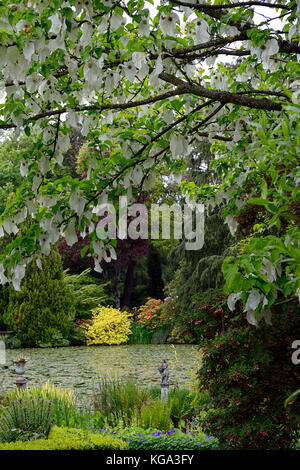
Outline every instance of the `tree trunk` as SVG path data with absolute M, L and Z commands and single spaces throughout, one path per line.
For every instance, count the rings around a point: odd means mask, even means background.
M 115 291 L 114 295 L 115 299 L 115 308 L 120 308 L 121 292 L 120 282 L 121 280 L 121 266 L 116 266 L 115 269 Z
M 134 270 L 136 265 L 136 261 L 129 261 L 127 269 L 125 283 L 122 301 L 122 307 L 126 306 L 130 308 L 131 304 L 130 305 L 131 300 L 131 296 L 133 288 L 134 278 Z

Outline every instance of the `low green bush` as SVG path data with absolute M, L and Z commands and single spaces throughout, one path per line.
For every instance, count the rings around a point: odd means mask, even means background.
M 208 450 L 219 449 L 219 443 L 216 438 L 199 431 L 191 431 L 184 433 L 179 430 L 171 429 L 165 432 L 152 428 L 145 430 L 140 427 L 133 426 L 124 429 L 120 428 L 112 429 L 104 428 L 99 430 L 102 435 L 112 435 L 128 443 L 128 450 Z
M 151 450 L 155 451 L 166 450 L 213 450 L 218 448 L 218 442 L 216 438 L 210 437 L 199 437 L 191 434 L 185 435 L 159 434 L 154 435 L 150 435 L 142 437 L 134 437 L 129 440 L 128 449 L 131 450 Z
M 113 436 L 108 435 L 104 436 L 99 433 L 88 432 L 80 429 L 68 428 L 61 428 L 54 426 L 51 430 L 47 439 L 39 439 L 28 442 L 24 442 L 20 441 L 0 444 L 0 451 L 3 450 L 125 450 L 129 447 L 127 443 Z

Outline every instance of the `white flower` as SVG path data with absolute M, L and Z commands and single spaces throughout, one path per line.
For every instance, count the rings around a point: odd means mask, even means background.
M 249 310 L 255 311 L 260 303 L 261 302 L 262 302 L 264 296 L 261 292 L 256 289 L 251 289 L 245 307 L 244 312 L 248 311 Z
M 4 267 L 2 262 L 0 265 L 0 282 L 1 284 L 5 284 L 5 283 L 9 282 L 7 278 L 4 273 Z
M 208 67 L 213 66 L 216 60 L 216 55 L 213 55 L 207 58 L 206 59 L 205 61 Z
M 114 31 L 118 29 L 122 24 L 124 19 L 117 13 L 115 13 L 111 16 L 110 23 L 110 27 L 112 31 Z
M 55 90 L 55 86 L 57 83 L 57 79 L 53 76 L 52 76 L 47 79 L 42 81 L 39 86 L 38 89 L 39 93 L 45 97 L 43 98 L 51 98 L 54 90 Z
M 38 202 L 41 207 L 49 208 L 55 205 L 57 200 L 56 199 L 55 197 L 48 195 L 45 194 L 40 196 L 39 195 Z M 40 222 L 41 227 L 42 227 L 46 232 L 49 227 L 50 219 L 42 219 Z M 47 223 L 47 226 L 44 228 L 44 224 Z
M 146 62 L 145 64 L 143 64 L 141 68 L 138 70 L 138 74 L 137 75 L 140 80 L 143 80 L 149 73 L 149 67 Z
M 255 326 L 258 326 L 258 322 L 261 318 L 261 314 L 254 314 L 256 313 L 252 310 L 250 308 L 247 312 L 247 316 L 246 316 L 248 323 L 249 323 Z
M 20 291 L 21 290 L 20 286 L 21 282 L 25 275 L 25 271 L 26 265 L 22 264 L 23 265 L 20 264 L 16 265 L 13 271 L 13 276 L 12 281 L 14 288 L 16 291 Z
M 87 202 L 87 199 L 86 198 L 82 196 L 82 194 L 80 190 L 77 190 L 73 193 L 72 193 L 69 199 L 69 204 L 71 209 L 73 210 L 80 216 L 83 214 L 86 202 Z
M 82 33 L 79 43 L 84 47 L 86 47 L 88 45 L 92 46 L 92 42 L 93 28 L 91 24 L 87 22 L 86 22 L 80 27 Z
M 17 46 L 11 46 L 13 47 L 8 47 L 6 51 L 6 63 L 10 64 L 12 63 L 16 63 L 20 55 L 19 51 L 18 50 Z
M 127 36 L 123 36 L 122 38 L 121 36 L 121 40 L 120 38 L 123 47 L 126 48 L 130 38 Z
M 3 227 L 7 234 L 11 234 L 12 233 L 16 235 L 17 234 L 19 230 L 17 226 L 14 221 L 10 218 L 8 218 L 3 221 Z
M 70 147 L 70 137 L 67 135 L 61 135 L 63 136 L 59 136 L 57 140 L 57 147 L 60 151 L 64 153 L 67 152 Z
M 127 62 L 124 66 L 124 72 L 127 79 L 131 82 L 133 82 L 136 74 L 136 68 L 133 62 L 129 61 L 131 62 Z
M 144 52 L 133 52 L 132 57 L 132 61 L 136 68 L 139 69 L 145 64 L 146 64 L 146 56 Z
M 140 35 L 145 36 L 149 36 L 150 32 L 150 27 L 148 19 L 146 17 L 142 17 L 140 20 L 138 30 Z
M 141 181 L 143 176 L 143 172 L 141 168 L 138 166 L 136 166 L 132 172 L 131 177 L 134 184 L 139 185 Z
M 77 127 L 79 118 L 76 112 L 72 110 L 69 110 L 66 119 L 66 124 L 70 127 Z
M 59 232 L 58 228 L 55 224 L 54 218 L 52 217 L 51 219 L 47 218 L 48 219 L 43 219 L 40 221 L 40 225 L 43 230 L 47 235 L 47 239 L 49 243 L 54 244 L 56 243 L 59 238 Z M 50 201 L 50 206 L 48 207 L 54 206 L 53 201 Z
M 50 241 L 48 235 L 49 234 L 41 234 L 38 240 L 40 245 L 41 245 L 41 253 L 46 255 L 47 256 L 50 254 L 51 250 Z
M 75 222 L 73 218 L 65 230 L 63 234 L 64 237 L 68 246 L 71 246 L 75 244 L 78 240 L 77 235 L 75 229 Z
M 233 137 L 233 141 L 235 141 L 236 142 L 241 140 L 242 136 L 241 129 L 241 125 L 242 121 L 241 120 L 237 120 L 235 124 L 235 129 Z
M 103 252 L 103 259 L 107 262 L 111 262 L 112 259 L 117 259 L 116 253 L 114 248 L 112 246 L 108 245 L 109 246 L 106 246 Z M 109 251 L 109 255 L 107 254 L 107 250 Z
M 94 263 L 95 263 L 94 267 L 94 271 L 101 273 L 102 273 L 103 270 L 100 265 L 101 260 L 100 260 L 96 258 L 94 258 Z
M 59 49 L 66 50 L 65 43 L 65 34 L 61 32 L 55 37 L 55 38 L 50 40 L 48 46 L 49 50 L 52 52 L 53 52 Z
M 98 258 L 102 258 L 103 256 L 104 250 L 104 246 L 103 242 L 98 240 L 99 241 L 94 241 L 92 242 L 92 246 L 94 251 L 98 257 Z
M 150 86 L 157 86 L 159 81 L 158 78 L 159 74 L 163 71 L 163 64 L 161 55 L 159 55 L 154 66 L 154 69 L 149 78 L 149 82 Z
M 23 19 L 24 20 L 20 20 L 16 23 L 15 27 L 15 31 L 18 33 L 21 33 L 19 32 L 24 31 L 28 24 L 28 22 L 27 21 Z M 7 29 L 7 27 L 5 24 L 5 29 Z M 2 27 L 1 25 L 0 27 Z
M 154 187 L 156 179 L 156 173 L 154 172 L 150 172 L 150 173 L 144 181 L 143 185 L 143 189 L 146 190 L 150 190 Z
M 7 95 L 6 91 L 5 86 L 1 86 L 0 84 L 0 102 L 4 102 Z
M 35 50 L 34 43 L 32 42 L 28 43 L 27 42 L 23 48 L 23 53 L 25 58 L 29 63 L 31 59 L 31 58 L 34 53 Z
M 56 12 L 56 13 L 50 16 L 49 19 L 50 20 L 52 24 L 50 29 L 48 33 L 56 35 L 60 32 L 62 25 L 61 17 L 60 13 Z
M 189 7 L 187 7 L 181 6 L 181 10 L 184 14 L 185 18 L 188 19 L 190 15 L 191 16 L 193 13 L 193 9 Z
M 189 148 L 187 140 L 184 136 L 180 135 L 172 134 L 171 138 L 170 139 L 170 149 L 173 157 L 176 158 L 181 158 L 188 153 L 188 148 Z
M 38 173 L 34 175 L 32 187 L 33 192 L 36 193 L 37 189 L 39 186 L 42 180 L 42 178 L 40 174 Z
M 279 51 L 279 46 L 277 40 L 274 38 L 267 40 L 262 46 L 258 47 L 253 47 L 252 45 L 250 46 L 251 52 L 251 54 L 256 54 L 265 69 L 269 68 L 270 64 L 270 57 L 275 54 Z
M 27 177 L 28 173 L 28 168 L 29 162 L 27 162 L 23 160 L 22 162 L 21 160 L 20 167 L 20 172 L 21 176 L 26 177 Z
M 228 224 L 231 235 L 234 236 L 235 233 L 238 227 L 238 224 L 234 217 L 233 217 L 229 215 L 229 216 L 226 217 L 225 222 L 226 223 Z
M 40 270 L 42 270 L 42 266 L 41 259 L 39 258 L 36 259 L 36 264 Z
M 190 77 L 192 77 L 194 75 L 195 71 L 196 68 L 194 64 L 190 63 L 192 64 L 187 64 L 185 67 L 186 74 Z
M 166 35 L 171 36 L 175 36 L 177 32 L 176 27 L 177 20 L 179 23 L 179 19 L 178 15 L 173 12 L 171 12 L 167 15 L 163 13 L 160 18 L 160 22 L 159 23 L 163 34 Z
M 263 264 L 261 268 L 261 272 L 267 276 L 267 280 L 270 282 L 272 282 L 276 281 L 277 276 L 276 275 L 276 271 L 275 267 L 271 261 L 266 258 L 263 258 Z
M 99 64 L 95 59 L 91 58 L 85 63 L 85 65 L 83 71 L 85 80 L 87 84 L 94 88 L 99 88 L 100 75 L 101 71 L 99 68 Z
M 173 110 L 169 109 L 167 109 L 163 114 L 163 120 L 164 120 L 166 124 L 172 124 L 174 121 L 174 114 Z
M 25 219 L 27 215 L 27 208 L 28 207 L 24 206 L 19 213 L 15 214 L 14 218 L 14 222 L 17 224 L 21 224 Z
M 42 174 L 46 174 L 51 168 L 50 164 L 49 157 L 45 155 L 43 155 L 38 162 L 38 166 L 41 173 Z
M 198 18 L 193 21 L 195 23 L 195 27 L 196 39 L 198 43 L 204 43 L 209 41 L 211 37 L 210 38 L 209 30 L 209 26 L 207 22 L 203 19 Z
M 230 294 L 228 298 L 227 297 L 227 302 L 228 308 L 232 311 L 234 311 L 236 302 L 241 299 L 241 292 L 237 292 L 239 293 L 234 293 Z
M 40 84 L 43 79 L 42 75 L 38 73 L 33 73 L 25 78 L 25 82 L 27 90 L 30 93 L 37 91 L 38 88 Z

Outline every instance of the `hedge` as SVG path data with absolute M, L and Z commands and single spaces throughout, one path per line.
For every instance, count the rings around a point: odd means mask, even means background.
M 54 426 L 51 430 L 47 439 L 39 439 L 32 441 L 24 441 L 26 442 L 19 441 L 7 443 L 0 443 L 0 451 L 3 450 L 126 450 L 128 447 L 127 443 L 111 436 L 104 436 L 91 432 L 78 429 L 63 427 L 62 428 Z

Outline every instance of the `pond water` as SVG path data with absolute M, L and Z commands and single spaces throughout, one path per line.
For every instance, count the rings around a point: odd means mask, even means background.
M 142 386 L 160 386 L 160 375 L 157 369 L 165 357 L 169 362 L 170 386 L 178 385 L 186 388 L 190 388 L 200 363 L 201 354 L 197 346 L 193 345 L 140 344 L 138 345 L 106 346 L 85 346 L 54 348 L 6 350 L 6 366 L 0 366 L 0 392 L 15 387 L 16 375 L 13 360 L 20 355 L 25 355 L 27 359 L 25 376 L 29 385 L 38 385 L 47 381 L 64 388 L 72 388 L 75 393 L 78 403 L 85 404 L 91 403 L 91 397 L 101 377 L 116 378 L 120 379 L 133 378 Z

